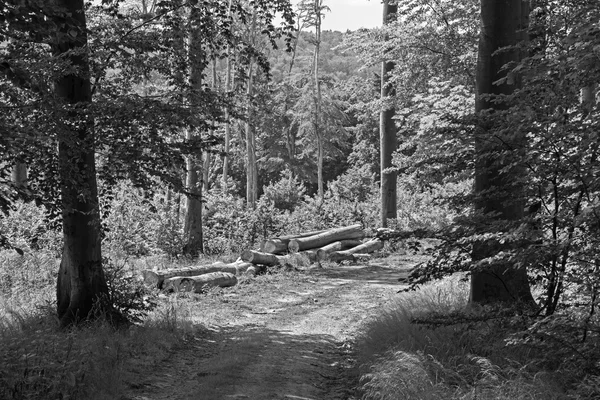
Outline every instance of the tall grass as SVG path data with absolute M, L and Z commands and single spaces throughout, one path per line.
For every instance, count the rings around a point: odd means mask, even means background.
M 360 382 L 363 398 L 380 400 L 407 399 L 561 399 L 567 398 L 560 373 L 532 367 L 537 355 L 523 347 L 507 347 L 505 340 L 515 327 L 500 321 L 466 322 L 457 315 L 474 317 L 478 312 L 467 308 L 468 285 L 456 277 L 428 285 L 417 291 L 401 294 L 396 303 L 371 319 L 365 326 L 357 340 L 358 361 L 360 366 Z M 447 316 L 447 322 L 439 325 L 422 323 L 432 317 Z
M 27 251 L 22 257 L 13 251 L 0 251 L 0 399 L 86 399 L 95 400 L 120 398 L 130 382 L 135 380 L 136 363 L 143 362 L 144 369 L 160 363 L 192 328 L 188 312 L 176 299 L 163 302 L 147 316 L 142 324 L 135 325 L 125 330 L 117 330 L 105 322 L 92 323 L 69 331 L 59 330 L 55 315 L 55 287 L 59 261 L 51 252 Z

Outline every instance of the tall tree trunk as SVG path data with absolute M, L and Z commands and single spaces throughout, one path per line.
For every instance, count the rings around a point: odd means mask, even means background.
M 203 189 L 204 193 L 208 193 L 210 186 L 210 178 L 211 154 L 208 150 L 204 152 L 203 167 L 203 172 L 202 179 Z M 217 74 L 217 60 L 215 57 L 212 61 L 212 75 L 211 88 L 215 93 L 219 88 Z M 211 136 L 214 135 L 215 128 L 215 124 L 213 120 L 211 131 Z
M 321 89 L 319 77 L 319 66 L 321 35 L 321 26 L 322 16 L 321 12 L 322 6 L 322 0 L 315 0 L 315 36 L 314 63 L 314 86 L 315 90 L 314 99 L 315 104 L 314 125 L 315 134 L 317 139 L 317 143 L 318 191 L 318 195 L 321 202 L 323 202 L 324 198 L 323 167 L 324 151 L 324 140 L 320 125 L 321 109 Z
M 254 77 L 253 74 L 253 59 L 251 59 L 249 67 L 248 80 L 247 86 L 248 110 L 247 120 L 245 124 L 246 142 L 246 150 L 247 154 L 246 161 L 246 172 L 247 194 L 246 192 L 247 205 L 249 208 L 254 209 L 256 205 L 257 197 L 257 176 L 256 153 L 256 144 L 255 133 L 252 118 L 253 114 L 252 110 L 253 82 Z
M 186 197 L 186 213 L 184 223 L 184 238 L 185 242 L 183 250 L 184 254 L 194 257 L 203 252 L 202 206 L 202 182 L 199 182 L 199 175 L 201 178 L 201 166 L 202 154 L 188 156 L 186 160 L 186 189 L 189 193 Z M 189 85 L 190 83 L 190 94 L 188 97 L 188 101 L 192 110 L 197 109 L 198 103 L 198 96 L 200 96 L 202 89 L 202 71 L 204 70 L 203 57 L 203 52 L 200 34 L 197 28 L 192 28 L 189 35 L 188 46 L 188 58 L 190 66 Z M 190 25 L 194 26 L 196 18 L 198 18 L 198 10 L 192 5 L 190 12 Z M 187 128 L 185 138 L 188 142 L 192 140 L 195 132 L 194 126 Z
M 380 156 L 381 182 L 380 186 L 381 196 L 381 227 L 387 227 L 388 219 L 397 219 L 397 172 L 388 170 L 392 167 L 392 156 L 397 147 L 396 129 L 394 120 L 395 110 L 393 103 L 393 99 L 395 96 L 395 89 L 389 81 L 391 73 L 396 65 L 391 61 L 383 61 L 381 73 L 381 91 L 382 109 L 380 113 Z M 398 4 L 390 4 L 390 0 L 384 0 L 383 9 L 383 24 L 386 25 L 396 19 Z
M 498 49 L 514 45 L 526 38 L 524 30 L 528 15 L 528 3 L 521 0 L 481 0 L 481 30 L 478 55 L 476 112 L 502 110 L 508 109 L 509 105 L 504 102 L 494 102 L 485 94 L 500 95 L 510 95 L 519 86 L 519 79 L 509 75 L 504 84 L 493 84 L 498 80 L 507 76 L 502 67 L 510 62 L 519 61 L 521 56 L 517 48 L 496 53 Z M 522 150 L 526 143 L 525 138 L 510 137 L 489 123 L 480 127 L 475 144 L 476 156 L 475 193 L 478 197 L 476 208 L 493 218 L 510 221 L 522 219 L 524 212 L 524 191 L 522 186 L 515 184 L 522 175 L 523 171 L 521 167 L 512 167 L 522 155 Z M 473 271 L 471 277 L 470 301 L 474 303 L 507 302 L 521 302 L 533 304 L 526 269 L 507 265 L 493 265 L 485 269 Z M 480 260 L 492 256 L 503 248 L 501 244 L 488 241 L 475 245 L 473 251 L 473 260 Z M 512 157 L 499 158 L 500 151 L 506 152 L 506 143 L 511 143 L 514 147 L 510 153 Z
M 227 192 L 227 180 L 229 171 L 229 157 L 230 145 L 231 127 L 229 119 L 230 117 L 229 106 L 226 106 L 224 112 L 225 123 L 224 142 L 223 169 L 222 167 L 222 188 L 223 192 Z M 227 46 L 227 51 L 225 83 L 225 91 L 228 95 L 231 90 L 232 56 L 229 43 Z M 229 0 L 228 7 L 228 16 L 232 15 L 231 14 L 232 0 Z
M 80 74 L 72 73 L 62 77 L 55 83 L 55 92 L 58 98 L 79 109 L 70 111 L 67 117 L 71 119 L 64 129 L 58 130 L 59 168 L 61 187 L 62 219 L 64 245 L 57 283 L 57 313 L 61 326 L 65 327 L 94 316 L 92 310 L 100 312 L 107 311 L 108 289 L 102 267 L 99 204 L 96 178 L 93 122 L 80 110 L 90 105 L 92 99 L 87 50 L 87 34 L 83 0 L 57 0 L 57 5 L 64 7 L 78 26 L 66 26 L 58 36 L 55 53 L 70 61 L 74 67 L 80 70 Z
M 287 116 L 288 110 L 289 93 L 291 86 L 289 82 L 296 58 L 298 41 L 303 28 L 300 14 L 297 17 L 297 31 L 295 36 L 291 53 L 291 58 L 287 73 L 286 86 L 289 86 L 285 89 L 284 106 L 283 114 L 284 122 L 284 126 L 286 141 L 286 147 L 290 164 L 290 172 L 289 174 L 290 180 L 293 175 L 295 163 L 296 147 L 296 136 L 292 128 L 291 122 Z

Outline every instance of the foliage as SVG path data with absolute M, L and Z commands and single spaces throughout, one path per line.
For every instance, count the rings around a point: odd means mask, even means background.
M 62 249 L 62 235 L 55 227 L 55 223 L 50 221 L 45 209 L 38 206 L 33 202 L 16 201 L 12 205 L 11 209 L 4 218 L 0 218 L 0 236 L 6 238 L 11 245 L 22 250 L 30 250 L 35 251 L 39 250 L 48 251 L 58 255 Z
M 497 310 L 477 310 L 465 308 L 467 301 L 468 286 L 457 277 L 424 286 L 416 292 L 404 294 L 393 304 L 371 319 L 358 339 L 358 355 L 362 374 L 361 381 L 364 398 L 390 399 L 397 398 L 397 393 L 403 393 L 406 398 L 425 399 L 474 399 L 479 398 L 510 399 L 528 399 L 535 398 L 562 399 L 567 398 L 571 383 L 586 374 L 558 356 L 554 360 L 554 364 L 545 363 L 548 354 L 543 350 L 527 346 L 507 346 L 505 340 L 511 337 L 516 328 L 529 325 L 528 318 L 509 313 L 500 316 Z
M 301 181 L 300 183 L 297 176 L 293 176 L 290 170 L 281 172 L 281 178 L 279 181 L 264 187 L 264 197 L 272 202 L 277 209 L 283 211 L 293 211 L 296 206 L 300 203 L 304 196 L 306 189 Z

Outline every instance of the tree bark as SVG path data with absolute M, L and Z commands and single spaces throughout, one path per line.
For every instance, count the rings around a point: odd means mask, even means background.
M 314 61 L 314 85 L 315 89 L 314 100 L 315 104 L 314 125 L 315 134 L 317 139 L 317 149 L 318 195 L 321 202 L 325 201 L 324 200 L 323 163 L 324 161 L 324 140 L 320 125 L 321 107 L 321 89 L 319 77 L 319 62 L 321 38 L 322 0 L 315 0 L 315 38 Z
M 481 0 L 481 31 L 478 51 L 476 112 L 506 110 L 510 107 L 506 102 L 495 102 L 486 95 L 511 95 L 519 84 L 519 79 L 502 69 L 507 63 L 521 60 L 520 52 L 516 49 L 496 51 L 507 46 L 513 46 L 525 38 L 524 31 L 528 14 L 528 3 L 521 0 Z M 510 165 L 517 163 L 525 143 L 525 138 L 511 138 L 488 123 L 479 127 L 475 145 L 476 154 L 475 193 L 478 197 L 475 205 L 477 209 L 490 216 L 490 220 L 497 219 L 510 221 L 522 219 L 524 213 L 524 201 L 523 188 L 515 185 L 516 177 L 522 176 L 522 169 Z M 493 265 L 487 268 L 472 271 L 471 280 L 470 303 L 515 302 L 534 303 L 528 282 L 527 269 L 504 265 Z M 473 260 L 480 260 L 490 257 L 502 249 L 502 245 L 489 241 L 475 244 L 473 250 Z M 514 146 L 510 157 L 498 158 L 499 151 L 507 152 L 506 143 L 510 143 Z M 493 83 L 506 76 L 506 81 L 500 85 Z
M 348 253 L 344 251 L 340 251 L 338 252 L 334 252 L 328 255 L 328 260 L 334 262 L 348 261 L 353 262 L 369 260 L 372 256 L 370 254 L 358 253 Z
M 249 67 L 247 94 L 249 105 L 247 118 L 248 118 L 245 124 L 246 142 L 246 150 L 247 154 L 246 163 L 246 178 L 247 190 L 246 194 L 247 206 L 252 209 L 256 208 L 257 194 L 257 176 L 256 153 L 256 139 L 253 124 L 251 120 L 252 116 L 252 104 L 251 106 L 253 91 L 253 61 L 251 61 Z
M 390 82 L 390 76 L 395 66 L 394 62 L 386 60 L 382 62 L 381 79 L 381 91 L 382 109 L 380 113 L 380 166 L 381 170 L 380 174 L 381 178 L 380 188 L 381 200 L 381 227 L 387 227 L 388 219 L 397 219 L 397 190 L 396 186 L 397 178 L 397 172 L 392 169 L 392 156 L 397 147 L 396 129 L 394 120 L 395 110 L 393 103 L 395 95 L 395 88 Z M 390 0 L 384 0 L 383 7 L 383 24 L 384 26 L 395 20 L 398 8 L 397 4 L 390 4 Z M 390 40 L 386 36 L 385 40 Z
M 333 252 L 340 251 L 355 247 L 360 245 L 363 243 L 359 240 L 355 239 L 353 240 L 343 240 L 334 242 L 322 247 L 317 250 L 317 260 L 320 261 L 327 259 L 328 255 Z
M 186 212 L 184 222 L 184 237 L 185 243 L 183 249 L 183 253 L 194 258 L 204 251 L 203 246 L 202 207 L 202 182 L 198 178 L 202 176 L 200 162 L 202 159 L 202 154 L 197 155 L 189 155 L 186 159 L 186 189 L 188 193 L 186 196 Z M 192 29 L 189 35 L 188 44 L 189 80 L 190 92 L 188 96 L 188 100 L 191 110 L 197 109 L 198 99 L 202 90 L 202 73 L 205 68 L 200 34 L 197 29 Z M 194 127 L 192 125 L 186 129 L 185 138 L 187 142 L 192 141 L 195 135 Z M 190 13 L 190 25 L 194 25 L 194 19 L 197 18 L 197 10 L 192 6 Z
M 11 173 L 11 179 L 13 184 L 18 188 L 22 189 L 27 187 L 27 164 L 22 162 L 18 161 L 13 166 Z
M 241 253 L 241 258 L 243 261 L 255 264 L 270 265 L 282 265 L 286 264 L 289 260 L 289 256 L 280 256 L 268 253 L 264 253 L 252 250 L 246 250 Z
M 372 253 L 383 248 L 385 243 L 378 239 L 374 239 L 358 245 L 346 250 L 326 251 L 325 248 L 319 249 L 317 257 L 319 261 L 330 259 L 335 260 L 345 255 L 358 254 L 367 254 Z
M 71 106 L 64 128 L 58 130 L 59 166 L 62 213 L 63 237 L 64 244 L 57 282 L 57 314 L 62 327 L 76 324 L 80 321 L 95 317 L 109 310 L 108 297 L 108 289 L 102 267 L 100 220 L 95 163 L 94 132 L 93 122 L 86 115 L 85 108 L 90 104 L 92 99 L 87 48 L 87 34 L 83 0 L 63 0 L 56 3 L 70 13 L 75 26 L 68 25 L 60 30 L 54 50 L 56 56 L 63 57 L 70 62 L 72 66 L 80 70 L 79 74 L 72 72 L 60 78 L 55 85 L 55 93 L 58 98 Z
M 222 189 L 225 194 L 227 191 L 227 182 L 229 170 L 229 161 L 230 141 L 231 131 L 229 106 L 227 105 L 224 111 L 225 126 L 224 131 L 224 149 L 222 175 Z M 225 91 L 228 95 L 231 90 L 232 54 L 230 45 L 228 43 L 226 54 L 227 54 L 225 71 Z M 231 17 L 232 0 L 229 0 L 228 7 L 228 17 Z
M 351 239 L 363 239 L 365 234 L 360 223 L 346 227 L 338 228 L 330 230 L 321 234 L 303 238 L 293 239 L 289 241 L 288 248 L 291 253 L 317 248 L 320 248 L 336 241 Z
M 326 232 L 328 230 L 322 230 L 316 231 L 303 233 L 294 235 L 283 236 L 276 238 L 269 239 L 262 243 L 261 247 L 261 251 L 268 253 L 277 254 L 284 253 L 288 251 L 288 245 L 290 240 L 299 238 L 304 237 L 313 236 L 322 233 Z
M 239 275 L 245 272 L 252 264 L 241 261 L 227 264 L 219 262 L 209 265 L 195 266 L 182 268 L 178 268 L 159 271 L 145 270 L 141 272 L 144 280 L 144 285 L 161 289 L 165 280 L 174 277 L 183 277 L 196 276 L 214 272 L 225 272 Z
M 166 280 L 164 284 L 164 290 L 167 291 L 204 293 L 209 287 L 229 287 L 237 285 L 237 278 L 234 274 L 226 272 L 212 272 L 203 275 L 187 277 L 173 277 Z

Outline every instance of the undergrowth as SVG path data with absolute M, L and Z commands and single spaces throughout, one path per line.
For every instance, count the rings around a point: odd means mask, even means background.
M 193 331 L 188 315 L 175 300 L 153 303 L 154 295 L 137 284 L 132 274 L 145 264 L 140 261 L 133 263 L 107 261 L 105 265 L 111 293 L 118 309 L 138 324 L 119 330 L 102 321 L 86 324 L 68 331 L 58 329 L 55 301 L 55 289 L 59 260 L 52 251 L 25 251 L 23 256 L 12 250 L 0 251 L 0 399 L 111 399 L 120 398 L 130 382 L 135 381 L 136 363 L 142 363 L 140 370 L 157 365 L 170 354 L 170 350 Z
M 468 284 L 456 278 L 426 285 L 417 291 L 402 294 L 397 302 L 366 323 L 357 341 L 358 362 L 360 366 L 360 388 L 364 399 L 465 399 L 594 399 L 600 396 L 599 379 L 581 367 L 582 363 L 573 361 L 575 356 L 565 357 L 565 350 L 557 343 L 552 346 L 541 347 L 521 339 L 533 322 L 532 317 L 513 313 L 500 313 L 490 309 L 467 307 Z

